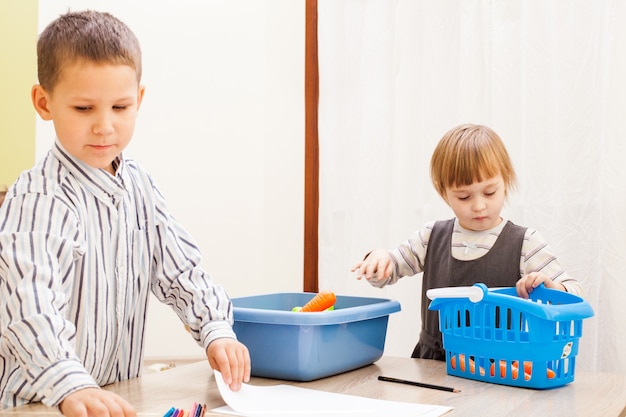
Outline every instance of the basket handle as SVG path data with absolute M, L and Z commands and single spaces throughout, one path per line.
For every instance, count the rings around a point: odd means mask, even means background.
M 478 302 L 482 300 L 485 292 L 481 286 L 475 285 L 474 286 L 456 287 L 447 287 L 431 289 L 427 290 L 426 294 L 428 298 L 432 300 L 436 298 L 467 298 L 474 303 Z

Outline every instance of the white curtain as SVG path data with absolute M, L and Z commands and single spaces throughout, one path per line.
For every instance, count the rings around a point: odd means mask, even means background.
M 320 286 L 342 293 L 398 299 L 403 311 L 390 316 L 385 355 L 409 356 L 418 337 L 421 274 L 379 291 L 356 278 L 348 269 L 373 247 L 393 248 L 429 220 L 450 218 L 453 214 L 434 191 L 429 178 L 429 159 L 437 141 L 450 127 L 465 122 L 487 124 L 504 139 L 518 174 L 519 188 L 511 194 L 503 215 L 520 225 L 534 227 L 546 238 L 567 271 L 581 282 L 596 316 L 585 321 L 577 363 L 579 369 L 626 373 L 626 323 L 623 309 L 626 300 L 626 3 L 620 0 L 493 1 L 375 0 L 319 0 L 320 133 Z

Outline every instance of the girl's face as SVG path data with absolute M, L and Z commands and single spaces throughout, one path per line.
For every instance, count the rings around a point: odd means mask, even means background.
M 138 110 L 142 100 L 144 89 L 138 84 L 135 69 L 124 65 L 101 65 L 88 62 L 78 62 L 64 67 L 59 80 L 52 93 L 48 92 L 38 85 L 33 88 L 33 101 L 36 109 L 43 119 L 53 121 L 58 139 L 64 148 L 72 155 L 94 168 L 102 168 L 113 174 L 112 161 L 125 149 L 132 137 Z
M 453 186 L 446 189 L 445 198 L 446 202 L 452 209 L 463 228 L 473 231 L 483 231 L 488 230 L 498 225 L 502 220 L 500 215 L 506 196 L 506 189 L 501 174 L 491 178 L 478 182 L 463 186 Z

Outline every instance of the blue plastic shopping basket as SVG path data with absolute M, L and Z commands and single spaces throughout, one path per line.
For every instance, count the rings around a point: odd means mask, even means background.
M 566 292 L 539 287 L 532 291 L 528 300 L 517 296 L 515 288 L 488 289 L 483 283 L 468 287 L 454 287 L 433 289 L 426 292 L 431 301 L 429 309 L 439 311 L 440 327 L 446 352 L 447 374 L 487 382 L 515 386 L 542 389 L 552 388 L 564 385 L 574 380 L 575 364 L 579 340 L 582 334 L 582 319 L 591 317 L 594 313 L 590 305 L 581 298 Z

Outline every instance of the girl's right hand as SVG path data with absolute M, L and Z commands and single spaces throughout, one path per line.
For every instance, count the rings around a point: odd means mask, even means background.
M 352 267 L 351 271 L 357 273 L 357 280 L 364 279 L 370 282 L 378 283 L 389 279 L 393 271 L 393 263 L 389 252 L 384 249 L 376 249 L 369 253 L 364 260 L 359 262 Z

